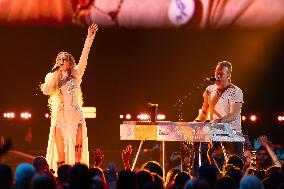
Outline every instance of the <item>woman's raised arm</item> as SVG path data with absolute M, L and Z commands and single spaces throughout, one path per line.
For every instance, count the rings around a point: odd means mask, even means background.
M 88 33 L 85 41 L 84 48 L 83 48 L 81 56 L 77 66 L 79 71 L 80 79 L 83 75 L 87 64 L 87 61 L 90 49 L 94 38 L 98 29 L 98 26 L 95 24 L 91 24 L 88 29 Z

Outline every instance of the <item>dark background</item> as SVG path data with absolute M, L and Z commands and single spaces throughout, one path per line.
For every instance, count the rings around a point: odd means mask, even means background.
M 131 30 L 111 28 L 99 30 L 90 53 L 87 68 L 83 80 L 82 87 L 85 106 L 95 106 L 97 110 L 97 119 L 87 119 L 90 153 L 96 148 L 101 148 L 106 155 L 106 161 L 120 162 L 120 150 L 130 143 L 135 146 L 139 145 L 139 141 L 119 141 L 119 125 L 121 121 L 118 115 L 129 113 L 133 115 L 148 111 L 147 103 L 150 102 L 159 104 L 159 112 L 164 113 L 167 120 L 177 121 L 177 111 L 173 106 L 177 99 L 188 93 L 206 78 L 214 75 L 214 70 L 218 61 L 227 60 L 233 64 L 232 82 L 243 90 L 245 103 L 242 110 L 243 115 L 257 114 L 258 118 L 257 123 L 243 122 L 243 132 L 253 139 L 265 133 L 273 143 L 284 144 L 283 137 L 284 125 L 277 121 L 277 116 L 283 113 L 284 54 L 284 31 L 279 29 L 268 29 L 202 30 L 184 28 L 167 30 Z M 0 73 L 1 87 L 0 100 L 0 135 L 14 139 L 14 149 L 35 155 L 45 155 L 46 151 L 49 129 L 49 120 L 43 116 L 48 111 L 47 102 L 48 97 L 43 95 L 39 89 L 39 84 L 44 81 L 44 77 L 52 67 L 56 55 L 61 51 L 69 51 L 78 62 L 88 28 L 71 27 L 4 27 L 0 29 L 1 66 Z M 184 105 L 184 121 L 191 121 L 195 118 L 202 103 L 202 96 L 205 86 L 188 98 Z M 30 111 L 33 119 L 25 121 L 18 118 L 7 120 L 3 118 L 3 112 L 13 111 L 17 114 L 23 111 Z M 32 142 L 24 141 L 29 127 L 32 132 Z

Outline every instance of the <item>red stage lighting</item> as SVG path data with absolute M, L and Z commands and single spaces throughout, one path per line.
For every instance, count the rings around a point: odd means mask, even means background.
M 5 112 L 3 115 L 4 118 L 11 119 L 15 118 L 15 113 L 13 112 Z
M 47 112 L 45 115 L 45 118 L 50 118 L 50 116 Z
M 284 122 L 284 116 L 279 115 L 277 118 L 278 121 L 280 122 Z
M 23 119 L 27 119 L 31 118 L 31 113 L 27 112 L 24 112 L 20 114 L 20 117 Z
M 165 120 L 165 115 L 163 114 L 158 114 L 157 116 L 157 120 Z
M 130 120 L 131 119 L 131 115 L 130 114 L 126 114 L 125 118 L 128 120 Z
M 251 123 L 252 122 L 256 122 L 258 118 L 257 117 L 256 115 L 251 115 L 250 118 Z
M 137 115 L 137 119 L 145 121 L 150 119 L 150 115 L 143 113 L 145 114 L 141 114 Z

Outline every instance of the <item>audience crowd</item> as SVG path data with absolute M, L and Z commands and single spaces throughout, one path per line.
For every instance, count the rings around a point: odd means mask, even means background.
M 35 158 L 31 163 L 20 163 L 13 174 L 11 167 L 1 163 L 1 158 L 11 147 L 11 141 L 1 137 L 0 144 L 0 189 L 284 189 L 284 177 L 283 156 L 281 146 L 274 145 L 268 140 L 266 136 L 260 136 L 254 143 L 254 147 L 246 143 L 244 150 L 244 156 L 240 157 L 236 154 L 226 157 L 221 160 L 222 152 L 216 148 L 213 148 L 214 144 L 212 142 L 208 144 L 207 153 L 208 160 L 198 168 L 196 176 L 191 175 L 191 171 L 180 170 L 180 166 L 168 168 L 164 178 L 163 170 L 160 164 L 155 161 L 148 161 L 143 164 L 140 169 L 131 170 L 131 162 L 133 154 L 132 146 L 128 146 L 122 150 L 122 159 L 125 169 L 118 171 L 114 163 L 110 163 L 104 170 L 101 166 L 104 159 L 104 153 L 99 149 L 96 150 L 93 157 L 95 162 L 93 166 L 89 167 L 83 164 L 78 163 L 74 165 L 62 165 L 56 170 L 50 170 L 45 157 L 39 156 Z

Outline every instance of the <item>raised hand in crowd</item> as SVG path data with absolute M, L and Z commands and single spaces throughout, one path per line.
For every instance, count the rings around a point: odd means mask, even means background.
M 124 149 L 122 151 L 122 159 L 124 164 L 125 170 L 129 170 L 131 169 L 130 166 L 130 156 L 132 155 L 133 151 L 133 149 L 131 145 L 129 145 Z
M 261 144 L 262 146 L 266 148 L 267 151 L 272 159 L 274 163 L 277 167 L 281 167 L 282 165 L 282 163 L 277 156 L 273 150 L 270 144 L 272 143 L 268 140 L 267 136 L 263 135 L 261 135 L 258 139 L 258 140 Z
M 100 167 L 104 159 L 104 155 L 100 149 L 96 149 L 93 153 L 94 167 Z
M 262 146 L 266 147 L 266 146 L 271 144 L 270 140 L 269 142 L 267 136 L 265 135 L 261 135 L 258 139 L 258 140 Z

